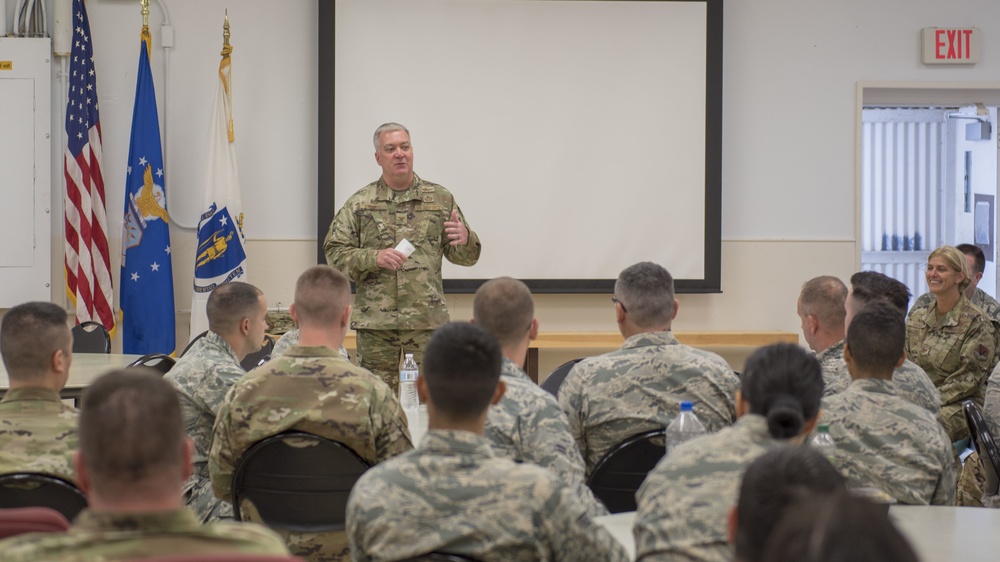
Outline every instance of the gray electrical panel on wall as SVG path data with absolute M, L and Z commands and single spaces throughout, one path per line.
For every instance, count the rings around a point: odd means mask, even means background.
M 51 227 L 52 223 L 51 166 L 52 151 L 51 136 L 51 51 L 49 38 L 0 38 L 0 308 L 6 308 L 31 300 L 49 301 L 51 297 Z

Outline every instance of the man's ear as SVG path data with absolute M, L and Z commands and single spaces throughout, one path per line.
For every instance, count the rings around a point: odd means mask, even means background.
M 506 383 L 502 380 L 498 380 L 493 396 L 490 401 L 490 405 L 494 405 L 498 403 L 502 398 L 506 391 Z
M 78 450 L 73 453 L 73 459 L 74 469 L 76 473 L 77 486 L 85 495 L 89 495 L 91 488 L 91 484 L 89 480 L 89 474 L 87 473 L 84 461 L 80 451 Z
M 429 398 L 429 391 L 425 377 L 422 375 L 418 375 L 416 382 L 416 386 L 419 398 L 422 403 L 427 403 Z
M 529 341 L 533 341 L 537 338 L 538 334 L 539 324 L 537 318 L 533 318 L 529 332 Z
M 729 507 L 727 519 L 727 540 L 729 544 L 735 544 L 736 534 L 738 526 L 738 512 L 736 504 Z

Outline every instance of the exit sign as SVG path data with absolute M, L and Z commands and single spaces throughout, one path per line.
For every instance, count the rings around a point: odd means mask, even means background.
M 967 64 L 978 63 L 980 59 L 981 32 L 979 28 L 923 28 L 922 33 L 922 59 L 925 64 Z

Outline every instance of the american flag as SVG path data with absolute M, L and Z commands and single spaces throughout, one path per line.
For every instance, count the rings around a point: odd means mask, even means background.
M 65 275 L 69 297 L 75 306 L 77 322 L 96 320 L 113 334 L 116 324 L 113 308 L 113 290 L 110 269 L 105 201 L 105 191 L 101 167 L 102 149 L 96 81 L 88 16 L 82 0 L 73 0 L 74 38 L 71 52 L 68 100 L 66 115 L 67 144 L 64 162 L 66 185 L 65 208 Z

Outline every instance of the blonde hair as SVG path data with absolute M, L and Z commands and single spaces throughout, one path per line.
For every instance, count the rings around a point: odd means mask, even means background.
M 934 257 L 940 257 L 952 271 L 963 274 L 963 280 L 957 284 L 960 292 L 964 292 L 967 287 L 971 284 L 971 273 L 963 253 L 955 247 L 946 245 L 933 250 L 928 258 L 928 264 Z

